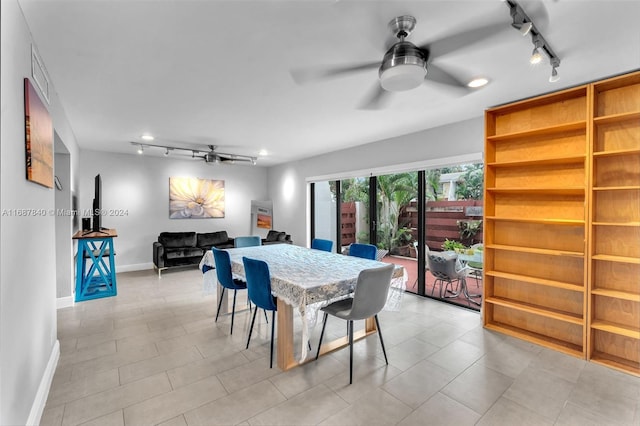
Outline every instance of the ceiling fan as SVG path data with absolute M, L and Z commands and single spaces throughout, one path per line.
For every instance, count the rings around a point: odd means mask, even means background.
M 201 151 L 192 151 L 194 157 L 198 157 L 203 158 L 206 163 L 212 163 L 216 164 L 225 163 L 233 164 L 237 162 L 246 162 L 255 165 L 258 158 L 248 156 L 218 152 L 216 150 L 217 147 L 213 145 L 208 145 L 210 151 L 203 154 Z
M 229 164 L 242 163 L 249 163 L 256 166 L 257 161 L 257 157 L 238 154 L 225 153 L 216 151 L 217 147 L 213 145 L 208 145 L 209 151 L 205 151 L 197 149 L 170 146 L 138 142 L 129 142 L 133 145 L 138 147 L 138 153 L 143 154 L 145 147 L 158 148 L 165 150 L 164 156 L 169 156 L 171 152 L 176 151 L 190 153 L 191 158 L 200 158 L 209 164 L 218 164 L 225 163 Z M 183 155 L 188 155 L 190 154 L 180 154 Z
M 388 97 L 390 92 L 408 91 L 421 85 L 425 81 L 438 83 L 454 88 L 468 90 L 467 84 L 448 72 L 432 63 L 433 58 L 473 44 L 494 34 L 504 28 L 504 23 L 498 23 L 477 28 L 449 36 L 420 45 L 416 45 L 405 39 L 414 31 L 416 24 L 416 18 L 407 14 L 394 18 L 389 22 L 388 27 L 397 40 L 385 53 L 382 62 L 376 61 L 334 68 L 318 70 L 295 70 L 291 72 L 293 79 L 300 84 L 313 80 L 341 76 L 371 69 L 377 67 L 379 80 L 367 100 L 362 104 L 360 108 L 369 109 L 379 108 Z

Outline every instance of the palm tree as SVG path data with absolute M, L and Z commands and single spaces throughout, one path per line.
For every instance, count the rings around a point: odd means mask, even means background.
M 405 242 L 402 239 L 410 238 L 410 233 L 402 232 L 398 231 L 405 226 L 400 226 L 398 219 L 399 219 L 400 208 L 410 203 L 411 199 L 415 197 L 417 190 L 417 172 L 412 172 L 408 173 L 402 173 L 380 176 L 377 178 L 378 186 L 378 240 L 380 247 L 389 250 Z

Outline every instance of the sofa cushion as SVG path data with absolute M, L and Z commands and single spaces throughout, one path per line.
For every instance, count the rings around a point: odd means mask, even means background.
M 281 235 L 283 239 L 279 241 L 281 241 L 284 241 L 284 237 L 286 237 L 286 233 L 272 230 L 270 230 L 267 235 L 265 239 L 266 242 L 273 242 L 278 241 Z
M 229 239 L 226 231 L 217 231 L 219 232 L 203 233 L 197 233 L 197 246 L 203 248 L 205 247 L 210 249 L 212 246 L 220 244 L 227 243 Z
M 280 235 L 279 233 L 277 241 L 283 242 L 286 241 L 286 233 L 284 232 L 280 232 Z
M 173 248 L 165 249 L 166 258 L 169 260 L 176 259 L 188 258 L 193 257 L 201 257 L 205 254 L 202 249 L 194 247 L 185 247 L 181 248 Z
M 196 247 L 196 232 L 161 232 L 157 240 L 166 248 L 173 248 Z

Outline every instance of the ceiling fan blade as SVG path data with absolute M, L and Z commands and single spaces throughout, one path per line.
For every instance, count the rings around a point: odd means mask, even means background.
M 376 82 L 374 86 L 368 93 L 365 97 L 363 101 L 359 104 L 358 109 L 371 110 L 375 110 L 384 108 L 388 104 L 390 100 L 391 93 L 385 90 L 380 86 L 379 82 Z
M 468 89 L 467 84 L 441 68 L 431 63 L 427 65 L 427 74 L 425 80 L 459 88 Z
M 511 27 L 503 22 L 500 22 L 473 29 L 441 38 L 418 46 L 420 48 L 428 52 L 431 57 L 438 57 L 455 51 L 461 48 L 470 46 L 483 41 L 488 38 L 503 31 L 507 30 Z
M 332 78 L 344 76 L 350 74 L 377 68 L 380 66 L 380 60 L 368 62 L 350 66 L 346 66 L 331 68 L 318 68 L 314 69 L 308 68 L 291 70 L 290 73 L 294 81 L 298 84 L 304 84 L 310 82 L 328 78 Z

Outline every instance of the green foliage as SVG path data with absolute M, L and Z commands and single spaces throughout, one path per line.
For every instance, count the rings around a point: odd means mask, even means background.
M 410 172 L 379 176 L 377 179 L 378 187 L 378 230 L 377 234 L 379 247 L 388 250 L 405 244 L 407 231 L 403 231 L 399 234 L 401 228 L 407 229 L 404 224 L 399 224 L 399 214 L 402 207 L 410 203 L 417 193 L 417 172 Z
M 460 200 L 481 200 L 483 197 L 483 193 L 484 173 L 483 164 L 473 164 L 475 165 L 465 166 L 466 171 L 461 180 L 457 182 L 456 194 L 456 198 Z
M 478 220 L 462 221 L 458 220 L 457 224 L 460 236 L 462 240 L 470 240 L 472 241 L 476 234 L 480 231 L 482 224 L 482 220 Z
M 446 239 L 442 246 L 441 246 L 443 250 L 448 251 L 453 251 L 456 249 L 462 249 L 466 248 L 461 242 L 453 240 Z
M 369 198 L 369 187 L 368 178 L 353 178 L 341 180 L 341 184 L 342 202 L 361 202 L 368 206 Z

